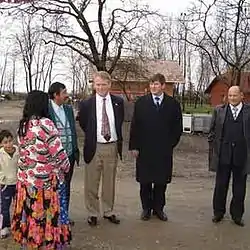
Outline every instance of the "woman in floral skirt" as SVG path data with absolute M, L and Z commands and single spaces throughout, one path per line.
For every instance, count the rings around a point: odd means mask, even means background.
M 12 233 L 15 240 L 25 249 L 43 249 L 50 250 L 61 249 L 69 243 L 71 239 L 71 233 L 68 221 L 68 216 L 64 204 L 64 175 L 69 169 L 69 162 L 66 154 L 63 148 L 56 129 L 53 123 L 48 117 L 48 98 L 47 94 L 41 91 L 33 91 L 28 94 L 23 112 L 23 117 L 20 122 L 18 133 L 18 140 L 20 157 L 18 167 L 16 199 L 12 224 Z

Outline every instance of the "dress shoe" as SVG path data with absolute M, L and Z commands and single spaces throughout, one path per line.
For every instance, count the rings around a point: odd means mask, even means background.
M 141 220 L 142 220 L 146 221 L 150 219 L 151 215 L 151 210 L 143 210 L 141 214 Z
M 89 222 L 87 223 L 91 226 L 96 226 L 97 224 L 97 217 L 93 216 L 90 216 L 87 221 Z
M 110 220 L 108 221 L 114 224 L 120 224 L 120 220 L 118 219 L 116 215 L 106 216 L 104 214 L 104 219 Z
M 155 215 L 158 216 L 156 217 L 162 221 L 168 221 L 168 217 L 167 217 L 166 213 L 165 213 L 162 211 L 155 211 Z
M 224 216 L 223 215 L 217 216 L 219 215 L 214 215 L 212 219 L 212 222 L 215 223 L 219 223 L 221 220 L 222 222 L 222 220 Z
M 246 226 L 245 225 L 243 220 L 241 219 L 233 219 L 234 223 L 239 226 L 242 227 Z

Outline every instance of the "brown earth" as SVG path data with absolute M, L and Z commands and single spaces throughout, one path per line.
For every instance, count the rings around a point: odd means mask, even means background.
M 189 250 L 245 250 L 250 249 L 250 239 L 248 235 L 250 227 L 249 199 L 247 197 L 245 218 L 246 224 L 245 228 L 240 228 L 232 224 L 228 215 L 224 221 L 218 225 L 212 224 L 211 219 L 212 212 L 211 205 L 211 201 L 214 182 L 213 181 L 213 175 L 207 172 L 207 145 L 205 136 L 189 135 L 184 135 L 175 152 L 174 158 L 175 176 L 171 185 L 169 185 L 167 193 L 167 211 L 169 218 L 169 222 L 162 222 L 154 218 L 148 222 L 143 222 L 139 220 L 140 212 L 139 192 L 138 185 L 134 179 L 134 162 L 127 150 L 127 144 L 129 123 L 125 123 L 124 128 L 125 139 L 124 162 L 119 163 L 116 192 L 116 202 L 115 211 L 119 214 L 122 221 L 120 225 L 112 225 L 101 219 L 98 228 L 89 228 L 86 222 L 86 212 L 84 206 L 84 200 L 83 193 L 84 185 L 83 178 L 84 164 L 82 163 L 80 168 L 76 168 L 72 184 L 71 218 L 75 220 L 75 225 L 73 228 L 73 238 L 71 249 L 76 250 L 93 250 L 97 249 L 114 250 L 134 250 L 138 249 L 147 250 L 170 250 L 174 249 Z M 0 118 L 16 120 L 19 113 L 17 105 L 8 104 L 0 103 Z M 9 239 L 0 241 L 0 250 L 11 249 L 20 249 Z M 0 123 L 0 128 L 8 127 L 15 131 L 18 122 Z M 3 112 L 7 109 L 12 111 L 13 115 Z M 79 131 L 80 139 L 82 145 L 82 133 Z M 12 107 L 5 108 L 9 105 Z

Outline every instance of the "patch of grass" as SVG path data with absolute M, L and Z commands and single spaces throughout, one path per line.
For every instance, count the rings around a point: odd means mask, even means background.
M 213 110 L 213 107 L 211 105 L 205 104 L 201 106 L 199 105 L 198 104 L 196 108 L 195 109 L 194 105 L 185 105 L 185 111 L 184 109 L 183 113 L 188 113 L 192 114 L 197 113 L 202 113 L 211 114 Z

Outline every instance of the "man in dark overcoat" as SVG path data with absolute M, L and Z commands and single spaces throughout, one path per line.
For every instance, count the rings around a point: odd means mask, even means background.
M 173 149 L 179 142 L 182 131 L 182 113 L 179 103 L 172 97 L 164 93 L 165 85 L 165 77 L 161 74 L 155 74 L 152 78 L 150 84 L 150 91 L 151 93 L 140 98 L 136 101 L 134 111 L 133 118 L 131 124 L 129 148 L 136 159 L 136 179 L 140 184 L 140 196 L 143 210 L 141 216 L 142 221 L 150 219 L 152 211 L 160 220 L 166 221 L 168 218 L 164 211 L 164 207 L 166 202 L 165 195 L 167 184 L 171 182 L 172 177 L 173 159 Z
M 250 109 L 249 105 L 243 103 L 243 94 L 241 90 L 238 86 L 233 86 L 229 88 L 228 95 L 228 104 L 223 105 L 216 108 L 213 115 L 208 139 L 209 143 L 209 169 L 216 172 L 216 180 L 213 198 L 213 211 L 214 215 L 212 221 L 216 223 L 220 222 L 223 218 L 226 211 L 226 202 L 231 173 L 233 178 L 232 185 L 232 192 L 233 194 L 230 206 L 230 211 L 231 217 L 235 224 L 241 226 L 245 226 L 242 218 L 244 211 L 244 204 L 246 192 L 246 181 L 250 168 Z

